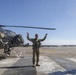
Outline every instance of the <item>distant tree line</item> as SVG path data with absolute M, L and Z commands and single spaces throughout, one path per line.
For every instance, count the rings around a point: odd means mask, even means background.
M 41 47 L 76 47 L 76 45 L 41 45 Z M 33 46 L 28 43 L 24 44 L 23 43 L 23 47 L 26 47 Z

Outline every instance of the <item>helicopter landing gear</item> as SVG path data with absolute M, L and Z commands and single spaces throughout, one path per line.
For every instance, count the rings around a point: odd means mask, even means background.
M 7 43 L 6 45 L 5 43 L 4 52 L 5 56 L 10 56 L 11 49 L 10 48 Z

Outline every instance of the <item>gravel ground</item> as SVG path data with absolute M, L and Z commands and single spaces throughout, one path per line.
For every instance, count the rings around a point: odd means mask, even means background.
M 76 47 L 41 47 L 40 50 L 40 55 L 54 56 L 63 57 L 76 57 Z M 32 47 L 15 47 L 11 52 L 10 58 L 11 57 L 19 57 L 28 56 L 26 55 L 32 56 Z M 0 57 L 3 57 L 4 53 L 3 54 L 3 49 L 0 49 Z
M 41 47 L 40 50 L 40 62 L 39 62 L 41 66 L 39 67 L 35 66 L 37 67 L 32 67 L 32 47 L 15 47 L 11 52 L 11 53 L 10 57 L 6 57 L 6 59 L 3 58 L 5 58 L 4 56 L 3 49 L 0 49 L 0 59 L 5 59 L 1 61 L 0 62 L 0 75 L 76 75 L 76 47 Z

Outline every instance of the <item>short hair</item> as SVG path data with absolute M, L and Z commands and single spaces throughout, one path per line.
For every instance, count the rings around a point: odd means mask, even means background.
M 35 34 L 35 36 L 38 36 L 38 34 Z

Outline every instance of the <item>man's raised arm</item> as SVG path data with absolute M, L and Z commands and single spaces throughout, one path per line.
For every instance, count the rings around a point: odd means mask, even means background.
M 47 32 L 42 40 L 41 38 L 40 41 L 44 41 L 46 39 L 47 35 Z
M 29 33 L 27 31 L 27 38 L 30 42 L 31 40 L 29 37 Z

